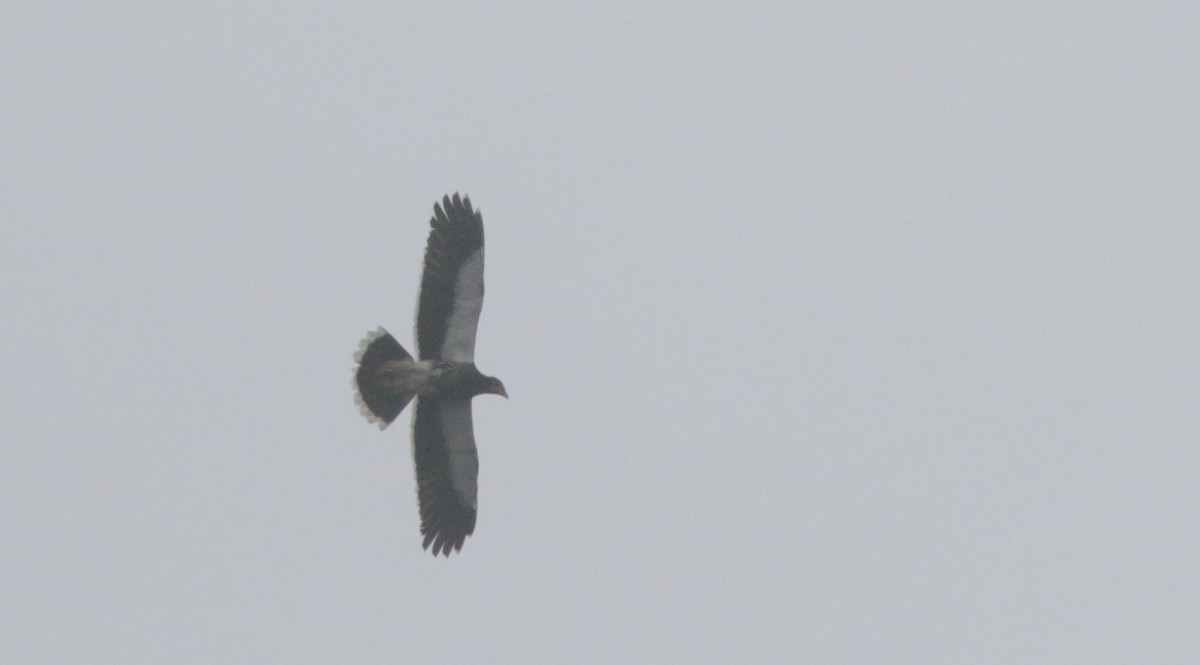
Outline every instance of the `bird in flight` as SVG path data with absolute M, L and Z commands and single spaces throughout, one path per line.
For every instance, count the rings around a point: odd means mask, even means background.
M 473 210 L 469 198 L 456 194 L 435 205 L 426 249 L 415 327 L 417 359 L 413 358 L 382 326 L 364 339 L 355 357 L 354 384 L 357 402 L 364 416 L 384 430 L 414 397 L 413 448 L 424 549 L 431 547 L 434 556 L 460 550 L 467 536 L 472 535 L 476 521 L 478 460 L 472 425 L 471 398 L 485 393 L 508 397 L 502 381 L 481 373 L 474 364 L 475 337 L 484 294 L 484 237 L 481 213 Z

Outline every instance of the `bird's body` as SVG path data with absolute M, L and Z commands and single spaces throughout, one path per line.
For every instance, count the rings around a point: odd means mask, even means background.
M 426 253 L 416 326 L 419 359 L 414 359 L 383 327 L 367 336 L 355 358 L 358 364 L 355 370 L 356 399 L 368 420 L 386 429 L 414 397 L 413 445 L 424 548 L 433 545 L 434 555 L 460 550 L 465 538 L 473 532 L 476 516 L 478 461 L 473 432 L 470 399 L 481 394 L 508 395 L 500 380 L 482 374 L 474 365 L 474 342 L 483 296 L 483 231 L 481 214 L 472 210 L 469 199 L 456 195 L 435 206 Z
M 483 375 L 472 363 L 449 361 L 419 361 L 411 359 L 386 361 L 365 374 L 363 380 L 372 382 L 375 389 L 396 395 L 409 394 L 417 396 L 439 397 L 445 399 L 467 399 L 484 393 L 496 393 L 494 379 Z M 374 414 L 359 398 L 361 408 L 369 420 Z M 376 418 L 384 429 L 388 423 Z M 389 334 L 381 328 L 382 334 Z

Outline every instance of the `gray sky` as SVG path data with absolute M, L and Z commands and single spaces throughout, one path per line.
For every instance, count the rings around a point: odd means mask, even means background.
M 1195 3 L 1016 3 L 725 3 L 714 5 L 525 3 L 518 11 L 463 3 L 167 3 L 6 4 L 0 11 L 0 295 L 3 299 L 0 474 L 0 661 L 15 663 L 1066 663 L 1193 663 L 1200 659 L 1200 409 L 1200 10 Z M 512 398 L 475 400 L 481 462 L 479 527 L 458 556 L 436 560 L 421 550 L 406 420 L 383 434 L 360 418 L 349 386 L 353 352 L 367 331 L 384 324 L 408 346 L 428 219 L 435 199 L 451 191 L 469 193 L 488 225 L 488 291 L 476 353 L 481 369 L 504 379 Z

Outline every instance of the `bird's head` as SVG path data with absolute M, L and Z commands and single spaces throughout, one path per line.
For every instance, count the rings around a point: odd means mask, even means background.
M 500 395 L 507 399 L 508 397 L 504 384 L 498 379 L 494 377 L 488 377 L 484 388 L 483 393 Z

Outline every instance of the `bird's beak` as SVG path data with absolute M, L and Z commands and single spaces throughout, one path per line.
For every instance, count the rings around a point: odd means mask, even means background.
M 490 392 L 501 396 L 508 400 L 508 395 L 505 388 L 502 384 L 500 384 L 495 386 Z

